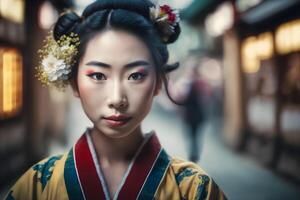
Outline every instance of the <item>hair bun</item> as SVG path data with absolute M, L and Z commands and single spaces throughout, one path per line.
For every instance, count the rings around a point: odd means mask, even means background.
M 160 27 L 158 27 L 158 31 L 160 35 L 161 39 L 162 37 L 162 42 L 166 44 L 170 44 L 175 42 L 178 38 L 181 32 L 181 29 L 179 23 L 177 23 L 174 27 L 173 33 L 167 36 L 166 37 L 164 32 L 160 32 L 162 31 Z
M 151 1 L 147 0 L 102 0 L 100 1 L 96 1 L 88 6 L 84 11 L 83 10 L 82 16 L 86 18 L 96 12 L 102 10 L 121 9 L 127 10 L 130 11 L 135 12 L 149 19 L 149 7 L 153 6 L 154 5 Z
M 59 40 L 62 35 L 67 35 L 71 33 L 71 32 L 75 32 L 76 28 L 76 24 L 77 26 L 81 21 L 81 19 L 74 11 L 68 10 L 61 14 L 56 24 L 55 25 L 53 33 L 54 35 L 55 40 Z

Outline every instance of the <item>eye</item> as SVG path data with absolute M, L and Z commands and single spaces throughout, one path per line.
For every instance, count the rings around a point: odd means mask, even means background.
M 129 76 L 128 80 L 132 80 L 131 79 L 136 81 L 144 79 L 144 77 L 148 76 L 147 75 L 143 73 L 137 72 L 138 73 L 134 73 Z
M 99 81 L 100 80 L 106 80 L 106 78 L 104 74 L 100 73 L 91 73 L 93 74 L 89 74 L 88 76 L 95 80 Z

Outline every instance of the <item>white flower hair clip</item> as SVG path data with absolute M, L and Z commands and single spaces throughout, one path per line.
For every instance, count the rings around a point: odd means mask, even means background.
M 45 85 L 59 89 L 64 89 L 68 85 L 72 70 L 72 67 L 75 63 L 74 57 L 78 54 L 79 38 L 77 34 L 72 33 L 68 36 L 64 35 L 56 42 L 53 36 L 53 32 L 51 31 L 44 42 L 44 45 L 38 52 L 40 56 L 40 61 L 39 66 L 35 69 L 37 70 L 36 77 Z
M 163 5 L 161 6 L 157 5 L 150 8 L 150 17 L 153 22 L 158 25 L 158 27 L 160 30 L 162 36 L 162 40 L 165 42 L 168 42 L 169 38 L 175 33 L 175 28 L 178 23 L 179 23 L 180 19 L 180 18 L 178 10 L 173 9 L 168 5 Z

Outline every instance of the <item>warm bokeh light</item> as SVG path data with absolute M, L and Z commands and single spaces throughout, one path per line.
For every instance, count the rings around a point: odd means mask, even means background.
M 5 18 L 13 22 L 18 23 L 23 23 L 24 21 L 24 11 L 25 1 L 23 0 L 0 0 L 0 16 Z
M 257 53 L 261 61 L 262 60 L 268 59 L 273 56 L 274 50 L 273 40 L 273 36 L 271 32 L 265 32 L 267 33 L 263 33 L 258 36 L 257 47 Z
M 276 44 L 276 48 L 277 52 L 281 54 L 285 54 L 298 51 L 299 49 L 300 51 L 300 20 L 296 20 L 284 24 L 282 25 L 277 29 L 275 38 Z
M 254 37 L 249 37 L 243 42 L 242 47 L 242 63 L 244 72 L 249 73 L 254 73 L 258 71 L 259 69 L 259 61 L 257 57 L 256 50 L 256 38 Z
M 50 29 L 52 25 L 53 26 L 56 21 L 58 17 L 58 13 L 53 6 L 52 6 L 50 2 L 47 1 L 43 3 L 39 11 L 39 26 L 43 29 Z
M 207 59 L 206 59 L 201 63 L 201 67 L 199 69 L 199 73 L 204 76 L 207 81 L 212 85 L 217 85 L 221 84 L 222 78 L 222 71 L 220 63 L 215 59 L 209 58 Z
M 221 35 L 225 33 L 224 32 L 231 28 L 234 22 L 233 8 L 231 3 L 229 2 L 225 2 L 218 7 L 215 12 L 208 16 L 206 20 L 205 21 L 205 27 L 209 35 L 216 37 Z
M 22 59 L 20 54 L 18 51 L 11 49 L 0 49 L 0 87 L 0 103 L 1 101 L 0 110 L 0 119 L 11 117 L 16 114 L 21 110 L 22 104 L 22 66 Z
M 272 57 L 274 53 L 273 36 L 271 32 L 265 32 L 256 37 L 254 36 L 253 36 L 246 38 L 242 44 L 242 59 L 243 71 L 246 73 L 255 73 L 259 71 L 260 65 L 260 61 L 268 59 Z
M 295 20 L 290 22 L 283 24 L 275 31 L 275 36 L 270 32 L 263 33 L 258 36 L 252 36 L 245 39 L 242 43 L 242 53 L 241 51 L 243 69 L 245 73 L 254 73 L 258 71 L 260 67 L 260 61 L 265 60 L 271 58 L 274 54 L 274 42 L 275 42 L 276 51 L 280 54 L 285 54 L 295 52 L 300 50 L 300 20 Z M 275 37 L 275 41 L 273 42 L 273 37 Z

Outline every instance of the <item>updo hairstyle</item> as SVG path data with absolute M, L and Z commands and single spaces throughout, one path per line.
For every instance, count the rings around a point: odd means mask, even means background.
M 80 40 L 80 44 L 78 48 L 79 52 L 75 58 L 75 64 L 72 68 L 72 72 L 70 80 L 78 90 L 77 81 L 78 65 L 86 49 L 87 44 L 96 34 L 109 29 L 125 30 L 141 39 L 148 47 L 153 59 L 155 65 L 157 77 L 162 79 L 166 89 L 167 94 L 171 101 L 177 104 L 170 96 L 168 90 L 168 81 L 166 75 L 172 71 L 179 67 L 179 62 L 168 66 L 169 53 L 166 45 L 176 41 L 181 31 L 178 22 L 174 28 L 174 34 L 169 37 L 167 41 L 163 41 L 162 39 L 163 34 L 158 26 L 151 20 L 150 13 L 150 8 L 154 6 L 154 4 L 148 0 L 99 0 L 86 7 L 86 8 L 83 12 L 81 17 L 72 11 L 67 11 L 62 14 L 55 25 L 53 32 L 54 38 L 57 42 L 63 35 L 69 35 L 72 33 L 78 34 Z

